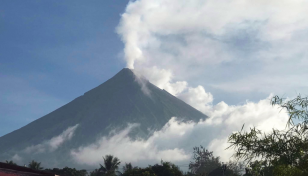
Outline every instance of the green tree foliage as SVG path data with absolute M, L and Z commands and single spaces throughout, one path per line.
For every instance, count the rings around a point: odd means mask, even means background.
M 44 170 L 50 173 L 53 173 L 57 175 L 73 176 L 87 176 L 87 171 L 85 170 L 78 170 L 74 168 L 70 168 L 66 167 L 62 169 L 55 168 L 51 169 L 46 169 Z
M 125 165 L 123 167 L 123 173 L 129 171 L 130 171 L 137 168 L 138 167 L 133 167 L 131 163 L 125 163 Z
M 157 176 L 154 172 L 150 166 L 146 168 L 133 168 L 132 170 L 128 170 L 124 172 L 122 176 Z
M 248 166 L 245 170 L 245 172 L 244 176 L 273 176 L 273 172 L 272 174 L 273 169 L 270 165 L 269 167 L 268 165 L 265 161 L 261 162 L 263 161 L 254 160 L 256 161 L 250 162 L 249 167 Z
M 308 109 L 307 111 L 308 101 L 307 97 L 302 97 L 299 95 L 294 99 L 290 100 L 286 100 L 277 96 L 273 97 L 271 100 L 272 105 L 278 105 L 287 111 L 289 116 L 288 124 L 286 130 L 279 130 L 273 129 L 271 133 L 267 134 L 263 133 L 262 131 L 255 128 L 251 128 L 250 131 L 246 132 L 242 130 L 232 134 L 229 138 L 229 142 L 231 145 L 227 148 L 234 148 L 236 152 L 234 155 L 237 159 L 243 159 L 248 163 L 255 159 L 259 159 L 258 164 L 259 162 L 260 167 L 254 166 L 255 172 L 249 173 L 247 174 L 257 175 L 263 172 L 273 172 L 266 175 L 272 174 L 276 176 L 301 176 L 308 175 Z M 293 121 L 297 119 L 296 123 Z
M 92 176 L 98 176 L 103 174 L 99 172 L 99 169 L 94 169 L 96 170 L 91 171 L 89 175 Z
M 144 168 L 133 168 L 130 170 L 126 170 L 123 174 L 123 176 L 183 176 L 183 174 L 177 166 L 170 162 L 167 162 L 161 161 L 161 164 L 156 164 L 152 166 L 150 164 L 148 167 Z
M 6 163 L 9 164 L 14 165 L 18 165 L 12 161 L 13 160 L 7 161 L 6 159 Z
M 241 176 L 244 170 L 244 163 L 240 162 L 233 161 L 229 161 L 227 164 L 226 162 L 227 170 L 226 172 L 230 174 L 227 175 L 232 176 Z
M 101 173 L 106 176 L 110 176 L 117 175 L 115 174 L 119 172 L 117 171 L 120 164 L 121 163 L 119 159 L 118 158 L 111 155 L 106 155 L 104 158 L 104 165 L 99 164 L 101 165 L 100 166 L 99 173 Z
M 192 174 L 203 174 L 201 173 L 207 174 L 219 167 L 221 167 L 221 163 L 220 162 L 219 157 L 215 157 L 213 156 L 213 152 L 211 152 L 207 150 L 202 146 L 198 147 L 194 147 L 193 150 L 193 161 L 191 161 L 189 165 L 189 169 L 190 169 Z
M 183 174 L 180 170 L 179 167 L 174 164 L 170 162 L 167 162 L 161 161 L 161 165 L 157 164 L 153 165 L 155 166 L 150 166 L 154 172 L 157 176 L 183 176 Z
M 226 169 L 227 170 L 223 171 L 223 163 L 221 162 L 220 161 L 219 157 L 215 157 L 212 152 L 211 152 L 207 150 L 202 146 L 198 147 L 194 147 L 193 150 L 193 161 L 190 162 L 189 167 L 189 169 L 192 171 L 185 174 L 190 176 L 193 175 L 203 175 L 210 176 L 223 175 L 224 172 L 226 174 L 224 175 L 233 176 L 239 176 L 242 174 L 243 168 L 243 164 L 238 162 L 232 161 L 230 161 L 224 165 L 226 165 Z
M 29 161 L 28 167 L 35 170 L 42 170 L 43 168 L 42 166 L 41 168 L 41 163 L 39 162 L 37 162 L 33 160 L 30 162 Z

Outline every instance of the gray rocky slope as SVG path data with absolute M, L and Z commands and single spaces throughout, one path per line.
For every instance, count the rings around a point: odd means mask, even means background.
M 68 159 L 68 154 L 71 149 L 90 144 L 103 135 L 108 135 L 111 129 L 122 129 L 129 123 L 136 123 L 141 124 L 130 134 L 133 139 L 135 136 L 146 138 L 149 134 L 149 129 L 160 129 L 174 116 L 186 121 L 190 120 L 195 121 L 206 118 L 207 116 L 165 91 L 160 89 L 144 79 L 147 88 L 150 92 L 150 95 L 146 95 L 141 89 L 141 85 L 137 82 L 134 74 L 130 69 L 124 68 L 113 77 L 104 83 L 80 96 L 69 103 L 42 117 L 21 128 L 1 137 L 0 138 L 0 160 L 9 159 L 15 154 L 24 151 L 27 147 L 41 144 L 60 134 L 67 129 L 78 124 L 73 137 L 51 153 L 42 155 L 25 155 L 23 160 L 29 160 L 34 159 L 41 160 L 45 157 L 56 159 L 60 163 L 67 165 Z

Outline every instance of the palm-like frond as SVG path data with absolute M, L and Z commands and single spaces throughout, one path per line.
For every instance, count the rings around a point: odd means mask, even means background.
M 14 165 L 18 165 L 12 161 L 13 160 L 9 161 L 6 160 L 6 163 L 9 164 Z
M 29 163 L 28 167 L 35 170 L 42 170 L 43 168 L 42 166 L 41 168 L 41 163 L 39 162 L 37 162 L 33 160 Z
M 101 165 L 100 163 L 100 167 L 99 172 L 101 172 L 105 174 L 106 175 L 114 175 L 119 171 L 115 171 L 118 169 L 120 163 L 121 163 L 119 159 L 118 158 L 111 155 L 106 155 L 104 158 L 104 165 Z

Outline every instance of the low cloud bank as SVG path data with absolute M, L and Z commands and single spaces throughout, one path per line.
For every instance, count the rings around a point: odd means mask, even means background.
M 95 166 L 99 163 L 103 163 L 103 156 L 108 154 L 112 154 L 118 157 L 123 161 L 136 163 L 142 161 L 160 161 L 160 159 L 164 159 L 172 161 L 176 161 L 187 160 L 189 157 L 189 155 L 185 154 L 184 150 L 176 147 L 172 148 L 160 148 L 153 140 L 154 135 L 147 140 L 138 139 L 140 140 L 132 140 L 128 135 L 130 131 L 134 128 L 138 126 L 138 124 L 129 124 L 128 127 L 118 133 L 108 137 L 103 137 L 96 142 L 90 145 L 83 147 L 78 148 L 71 151 L 71 155 L 77 163 L 91 165 Z
M 71 139 L 72 138 L 75 131 L 79 125 L 77 123 L 75 126 L 69 127 L 59 135 L 50 139 L 50 140 L 45 141 L 40 144 L 30 146 L 22 151 L 28 154 L 35 154 L 39 153 L 52 152 L 56 150 L 66 141 Z
M 145 166 L 159 162 L 162 159 L 166 161 L 170 161 L 176 163 L 188 164 L 192 156 L 193 147 L 201 145 L 214 152 L 215 156 L 220 156 L 223 161 L 228 161 L 233 153 L 233 150 L 224 150 L 228 146 L 227 139 L 232 132 L 239 131 L 245 122 L 245 131 L 251 127 L 255 126 L 268 133 L 272 128 L 284 129 L 288 118 L 287 114 L 276 107 L 271 106 L 268 98 L 255 103 L 251 102 L 246 102 L 246 104 L 237 106 L 230 106 L 223 102 L 221 102 L 214 106 L 209 105 L 205 110 L 211 114 L 210 118 L 205 120 L 201 120 L 197 123 L 191 122 L 184 122 L 180 121 L 175 117 L 171 118 L 167 124 L 160 130 L 154 132 L 152 136 L 145 140 L 141 139 L 133 140 L 128 136 L 129 132 L 139 124 L 129 124 L 127 128 L 115 134 L 101 138 L 91 145 L 81 147 L 71 151 L 71 155 L 75 162 L 81 164 L 85 164 L 95 166 L 99 163 L 103 163 L 103 157 L 107 154 L 111 154 L 120 158 L 122 162 L 131 162 L 135 165 L 141 166 Z

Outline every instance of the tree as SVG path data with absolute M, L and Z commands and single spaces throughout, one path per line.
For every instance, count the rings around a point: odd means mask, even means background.
M 99 169 L 94 169 L 96 170 L 91 171 L 89 175 L 92 176 L 98 176 L 103 174 L 101 173 L 99 173 Z
M 87 171 L 85 170 L 78 170 L 74 168 L 70 168 L 66 167 L 62 169 L 55 168 L 51 169 L 45 169 L 45 171 L 47 171 L 51 173 L 53 173 L 57 175 L 73 176 L 85 176 L 87 175 Z
M 37 162 L 33 160 L 30 162 L 29 163 L 28 167 L 35 170 L 42 170 L 43 168 L 42 166 L 41 168 L 41 163 L 39 162 Z
M 249 167 L 245 168 L 245 172 L 244 176 L 273 176 L 272 172 L 273 168 L 268 166 L 266 162 L 262 161 L 255 160 L 255 161 L 249 163 Z
M 238 159 L 243 159 L 249 163 L 255 159 L 259 159 L 258 163 L 262 163 L 259 168 L 255 166 L 255 173 L 250 173 L 253 175 L 257 175 L 263 172 L 269 172 L 268 175 L 273 174 L 278 176 L 282 176 L 286 175 L 291 176 L 301 176 L 308 175 L 308 102 L 308 98 L 299 96 L 291 100 L 286 100 L 275 95 L 271 100 L 271 105 L 278 105 L 281 109 L 285 109 L 289 116 L 286 130 L 279 130 L 273 129 L 271 133 L 266 134 L 254 127 L 247 132 L 243 131 L 243 126 L 241 131 L 232 134 L 228 140 L 231 145 L 227 148 L 234 148 L 236 152 L 233 156 Z M 297 119 L 297 124 L 293 121 Z
M 237 176 L 241 176 L 244 170 L 244 163 L 240 162 L 232 161 L 230 161 L 226 164 L 227 168 L 227 172 L 231 173 L 233 173 L 228 175 L 232 176 L 231 175 Z
M 18 165 L 12 161 L 13 160 L 7 161 L 6 159 L 6 163 L 9 164 L 14 165 Z
M 181 172 L 179 168 L 179 167 L 174 164 L 170 162 L 167 162 L 161 161 L 161 164 L 156 164 L 152 166 L 150 164 L 148 167 L 144 168 L 140 168 L 134 167 L 136 168 L 129 169 L 124 172 L 122 176 L 183 176 L 182 170 Z
M 130 171 L 137 168 L 138 167 L 133 167 L 131 163 L 125 163 L 125 165 L 123 167 L 123 173 L 129 171 Z
M 207 150 L 202 146 L 199 147 L 194 147 L 193 150 L 193 160 L 195 161 L 190 162 L 189 166 L 189 170 L 190 168 L 192 174 L 207 174 L 219 167 L 221 167 L 221 163 L 220 162 L 219 157 L 215 157 L 213 156 L 213 152 L 211 152 Z
M 136 167 L 131 170 L 126 170 L 123 174 L 122 176 L 157 176 L 154 172 L 150 166 L 146 168 L 136 168 Z
M 106 155 L 104 158 L 104 166 L 100 164 L 100 167 L 99 172 L 103 174 L 103 175 L 110 176 L 116 175 L 116 173 L 120 173 L 117 170 L 119 166 L 120 162 L 121 163 L 119 159 L 118 158 L 111 155 Z
M 164 162 L 162 159 L 161 161 L 161 165 L 157 164 L 156 164 L 153 166 L 148 166 L 154 171 L 155 175 L 160 176 L 183 176 L 183 174 L 180 170 L 179 167 L 174 164 L 170 162 Z

